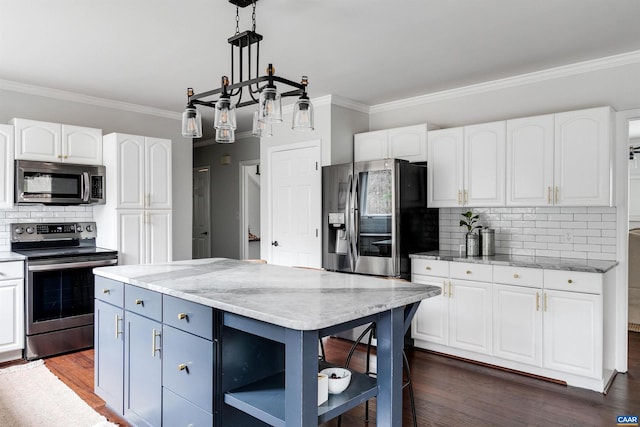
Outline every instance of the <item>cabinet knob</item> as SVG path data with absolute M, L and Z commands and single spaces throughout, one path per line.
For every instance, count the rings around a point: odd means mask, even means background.
M 62 159 L 62 155 L 58 155 L 57 158 Z
M 181 371 L 182 371 L 186 370 L 188 374 L 188 366 L 185 364 L 179 364 L 178 366 L 178 370 Z
M 431 267 L 430 266 L 426 266 L 425 270 L 426 269 L 428 271 L 432 270 L 431 269 Z
M 103 294 L 110 294 L 110 289 L 102 289 Z
M 144 305 L 143 302 L 144 301 L 140 299 L 136 299 L 135 302 L 136 305 Z
M 181 320 L 183 320 L 188 318 L 187 314 L 183 313 L 179 313 L 178 315 L 178 319 Z
M 472 274 L 472 271 L 471 270 L 467 270 L 466 273 L 468 275 Z
M 573 283 L 573 280 L 572 279 L 568 279 L 568 283 L 571 284 Z
M 517 279 L 517 278 L 521 277 L 518 275 L 520 274 L 514 273 L 513 278 Z

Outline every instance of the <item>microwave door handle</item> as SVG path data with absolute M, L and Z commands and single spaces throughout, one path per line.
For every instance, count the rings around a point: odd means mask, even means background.
M 90 176 L 88 172 L 82 172 L 82 198 L 83 202 L 88 203 L 90 202 L 91 193 L 90 190 Z

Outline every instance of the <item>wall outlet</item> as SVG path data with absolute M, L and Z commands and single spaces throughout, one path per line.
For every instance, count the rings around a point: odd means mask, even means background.
M 567 229 L 563 231 L 562 238 L 562 243 L 572 243 L 573 241 L 573 230 L 571 229 Z

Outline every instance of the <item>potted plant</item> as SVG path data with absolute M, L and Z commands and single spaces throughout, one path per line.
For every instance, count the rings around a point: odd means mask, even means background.
M 466 252 L 466 256 L 479 256 L 480 252 L 479 235 L 474 231 L 482 227 L 478 224 L 479 220 L 479 215 L 475 214 L 471 211 L 468 211 L 461 214 L 462 218 L 460 221 L 460 226 L 464 226 L 467 228 L 467 232 L 465 236 Z

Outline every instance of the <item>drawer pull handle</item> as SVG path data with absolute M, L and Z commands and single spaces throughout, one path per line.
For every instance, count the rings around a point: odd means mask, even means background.
M 110 292 L 110 289 L 102 289 L 103 294 L 110 294 L 111 290 Z
M 119 335 L 123 333 L 122 331 L 119 331 L 119 322 L 123 320 L 123 318 L 122 318 L 117 315 L 115 317 L 115 339 L 118 340 Z
M 571 284 L 573 283 L 573 280 L 572 279 L 568 279 L 568 283 Z
M 467 270 L 466 273 L 468 275 L 472 274 L 472 271 L 471 270 Z
M 429 271 L 431 270 L 431 267 L 430 266 L 426 266 L 426 270 Z
M 540 296 L 539 292 L 536 292 L 536 311 L 539 311 L 540 307 Z
M 453 295 L 452 288 L 452 284 L 453 283 L 449 282 L 449 297 L 450 299 Z
M 143 300 L 140 299 L 136 299 L 135 302 L 136 305 L 140 305 L 144 306 Z
M 187 365 L 185 364 L 179 364 L 178 366 L 178 370 L 181 371 L 187 371 L 185 372 L 189 373 L 189 370 Z
M 179 313 L 178 315 L 178 319 L 181 320 L 186 320 L 184 319 L 188 320 L 188 318 L 187 314 L 183 313 Z
M 443 289 L 442 287 L 443 292 L 442 293 L 443 297 L 447 297 L 447 285 L 446 280 L 443 280 Z
M 544 295 L 544 311 L 547 312 L 548 308 L 548 295 L 546 292 Z
M 518 279 L 520 277 L 519 274 L 516 273 L 512 276 L 516 279 Z

